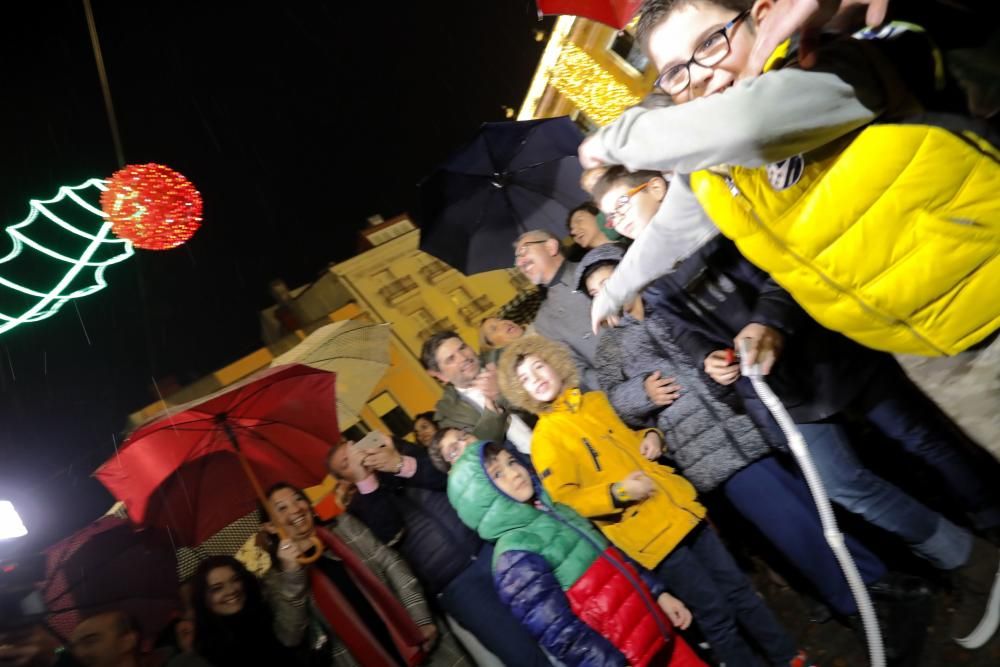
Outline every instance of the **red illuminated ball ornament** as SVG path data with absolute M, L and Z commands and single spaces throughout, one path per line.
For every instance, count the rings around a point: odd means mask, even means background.
M 177 247 L 187 241 L 200 226 L 202 218 L 202 198 L 192 183 L 179 173 L 163 165 L 152 163 L 141 165 L 129 165 L 118 171 L 108 180 L 108 188 L 101 196 L 101 207 L 112 224 L 112 231 L 118 237 L 131 241 L 135 247 L 150 250 L 165 250 Z

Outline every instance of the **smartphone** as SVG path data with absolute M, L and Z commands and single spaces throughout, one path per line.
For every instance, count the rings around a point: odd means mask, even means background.
M 375 451 L 389 446 L 390 442 L 387 436 L 377 431 L 371 431 L 360 440 L 354 443 L 354 447 L 371 451 Z

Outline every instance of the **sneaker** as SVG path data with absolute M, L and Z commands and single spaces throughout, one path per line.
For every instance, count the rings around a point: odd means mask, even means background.
M 951 635 L 956 643 L 969 650 L 980 648 L 990 640 L 1000 624 L 1000 550 L 982 538 L 975 538 L 971 554 L 967 563 L 955 571 L 956 609 L 952 622 Z

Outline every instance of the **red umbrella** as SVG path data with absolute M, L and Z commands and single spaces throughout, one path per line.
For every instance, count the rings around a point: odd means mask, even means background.
M 637 12 L 643 0 L 537 0 L 537 6 L 540 13 L 548 15 L 574 15 L 600 22 L 619 30 L 623 29 L 630 22 Z
M 180 609 L 174 552 L 163 531 L 151 530 L 136 531 L 129 522 L 115 517 L 103 517 L 46 550 L 46 576 L 42 593 L 46 603 L 48 624 L 55 633 L 65 641 L 84 616 L 103 611 L 122 611 L 137 619 L 142 634 L 144 647 L 148 648 L 173 615 Z
M 133 432 L 120 450 L 97 470 L 95 475 L 126 508 L 131 519 L 141 525 L 166 527 L 177 546 L 195 546 L 251 511 L 262 496 L 261 489 L 282 480 L 302 488 L 316 484 L 326 475 L 325 458 L 331 445 L 340 438 L 336 417 L 334 374 L 302 365 L 288 365 L 268 369 L 236 385 L 198 401 L 170 409 L 167 414 Z

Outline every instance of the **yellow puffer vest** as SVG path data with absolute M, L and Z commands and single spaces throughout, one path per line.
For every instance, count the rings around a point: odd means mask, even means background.
M 875 123 L 807 155 L 759 168 L 729 167 L 724 174 L 714 170 L 692 173 L 692 190 L 722 233 L 734 241 L 744 256 L 774 277 L 816 321 L 873 349 L 930 356 L 957 354 L 1000 328 L 1000 151 L 969 131 L 958 132 L 931 125 Z

